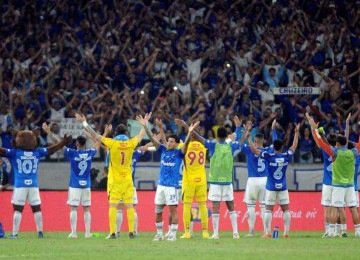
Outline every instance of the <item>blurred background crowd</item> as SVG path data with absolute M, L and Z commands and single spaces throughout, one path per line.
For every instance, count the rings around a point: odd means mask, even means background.
M 174 118 L 181 118 L 190 123 L 196 120 L 201 120 L 199 131 L 206 138 L 215 139 L 218 126 L 225 126 L 231 133 L 234 129 L 232 118 L 236 115 L 243 120 L 251 120 L 254 124 L 252 136 L 261 131 L 270 144 L 271 140 L 270 130 L 273 119 L 277 120 L 276 128 L 278 136 L 288 143 L 292 141 L 294 123 L 301 123 L 301 137 L 296 162 L 309 163 L 321 161 L 321 155 L 317 150 L 303 113 L 310 112 L 327 132 L 344 132 L 345 120 L 350 112 L 350 140 L 357 141 L 360 112 L 359 98 L 360 64 L 360 0 L 220 0 L 216 1 L 184 0 L 139 1 L 135 0 L 4 0 L 0 10 L 0 127 L 2 147 L 11 147 L 10 128 L 32 129 L 47 121 L 55 135 L 61 135 L 59 119 L 74 117 L 75 112 L 84 113 L 99 132 L 103 131 L 105 124 L 125 124 L 136 115 L 152 111 L 155 117 L 162 119 L 166 127 L 166 134 L 174 133 L 183 137 L 185 133 L 174 124 Z M 304 87 L 320 89 L 319 95 L 278 95 L 274 89 Z M 41 140 L 44 146 L 52 142 L 43 132 Z

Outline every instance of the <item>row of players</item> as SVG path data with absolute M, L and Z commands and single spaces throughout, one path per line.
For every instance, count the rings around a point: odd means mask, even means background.
M 207 184 L 205 170 L 205 156 L 207 148 L 210 154 L 209 193 L 208 198 L 213 204 L 213 239 L 219 239 L 219 207 L 221 201 L 225 201 L 228 208 L 233 229 L 233 238 L 239 238 L 237 227 L 237 215 L 234 209 L 232 184 L 233 164 L 233 152 L 239 148 L 248 155 L 248 172 L 249 176 L 244 199 L 248 206 L 249 236 L 254 236 L 255 206 L 257 199 L 260 204 L 265 233 L 263 237 L 270 237 L 272 210 L 277 200 L 284 212 L 284 237 L 288 237 L 290 224 L 289 199 L 286 183 L 286 168 L 297 146 L 299 125 L 295 126 L 295 135 L 293 145 L 284 153 L 282 141 L 273 136 L 274 141 L 272 146 L 263 148 L 264 137 L 260 135 L 256 136 L 254 142 L 250 139 L 251 122 L 247 123 L 241 139 L 239 141 L 241 123 L 237 117 L 234 118 L 237 140 L 233 142 L 226 142 L 227 136 L 226 129 L 218 128 L 218 142 L 214 143 L 204 139 L 195 132 L 196 124 L 189 127 L 180 119 L 177 123 L 188 129 L 188 135 L 182 147 L 178 150 L 180 141 L 177 136 L 170 136 L 166 141 L 161 122 L 156 120 L 161 132 L 162 145 L 146 126 L 151 114 L 144 117 L 138 116 L 137 120 L 144 127 L 136 137 L 129 140 L 126 127 L 121 125 L 116 128 L 114 139 L 104 137 L 112 131 L 112 126 L 107 126 L 103 136 L 98 135 L 87 123 L 85 117 L 77 114 L 75 118 L 82 123 L 88 136 L 96 140 L 95 146 L 99 146 L 101 142 L 109 148 L 109 170 L 108 181 L 110 238 L 116 238 L 116 222 L 120 217 L 117 210 L 120 201 L 125 204 L 129 226 L 129 237 L 134 238 L 136 215 L 133 205 L 134 192 L 131 165 L 144 150 L 143 146 L 132 153 L 146 132 L 161 154 L 159 182 L 155 196 L 157 233 L 154 240 L 163 240 L 163 226 L 162 213 L 165 205 L 170 207 L 171 225 L 168 240 L 175 240 L 178 224 L 177 210 L 179 181 L 183 162 L 185 162 L 184 168 L 182 196 L 184 201 L 184 221 L 185 233 L 181 238 L 190 238 L 190 209 L 194 196 L 199 204 L 204 238 L 208 238 L 208 220 L 206 206 L 206 198 Z M 77 150 L 64 148 L 65 156 L 71 161 L 71 173 L 68 203 L 71 207 L 70 217 L 72 232 L 68 237 L 76 237 L 77 208 L 81 202 L 83 206 L 86 232 L 84 237 L 90 237 L 90 224 L 91 218 L 89 208 L 91 203 L 89 174 L 91 166 L 91 161 L 97 149 L 85 149 L 85 138 L 79 137 L 77 141 Z M 49 152 L 45 147 L 32 152 L 8 149 L 3 154 L 15 161 L 21 161 L 15 164 L 15 186 L 12 202 L 14 206 L 14 225 L 11 237 L 17 237 L 23 207 L 27 198 L 34 212 L 39 237 L 43 237 L 39 192 L 37 186 L 37 161 L 32 162 L 36 168 L 30 173 L 16 166 L 26 165 L 21 160 L 38 160 L 35 155 L 42 156 Z M 336 211 L 326 210 L 326 222 L 329 223 L 326 234 L 333 235 L 333 216 L 337 218 L 338 210 L 342 215 L 345 204 L 351 208 L 357 237 L 359 233 L 358 216 L 354 201 L 354 169 L 355 161 L 348 156 L 346 163 L 350 168 L 345 171 L 342 167 L 336 167 L 328 189 L 327 189 L 324 176 L 323 205 L 327 207 L 331 205 Z M 340 136 L 336 137 L 336 145 L 342 148 L 329 148 L 318 135 L 314 121 L 308 116 L 316 142 L 331 156 L 334 165 L 343 164 L 343 151 L 350 151 L 345 148 L 347 141 L 346 137 Z M 343 176 L 352 177 L 345 184 Z M 355 147 L 350 153 L 358 155 Z M 241 144 L 248 138 L 249 145 Z M 330 165 L 325 176 L 329 176 Z M 44 129 L 51 134 L 45 124 Z M 324 198 L 332 193 L 332 198 Z

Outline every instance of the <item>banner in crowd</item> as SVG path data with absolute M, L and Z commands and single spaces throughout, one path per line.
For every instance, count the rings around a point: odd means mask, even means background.
M 77 138 L 80 135 L 84 135 L 83 132 L 83 126 L 74 118 L 63 118 L 59 120 L 60 132 L 60 136 L 63 137 L 66 133 L 69 137 L 70 134 L 73 138 Z
M 291 231 L 320 231 L 324 229 L 323 218 L 323 209 L 320 204 L 321 192 L 290 192 Z M 67 192 L 63 191 L 43 191 L 40 193 L 42 202 L 44 232 L 57 231 L 70 231 L 70 224 L 69 215 L 70 207 L 66 205 L 67 197 Z M 136 208 L 139 220 L 139 231 L 151 231 L 155 232 L 154 191 L 142 191 L 137 193 L 139 202 Z M 91 207 L 92 219 L 92 232 L 108 232 L 108 209 L 107 196 L 106 192 L 92 192 L 92 203 Z M 1 193 L 2 197 L 0 201 L 0 218 L 6 231 L 9 232 L 12 228 L 13 210 L 11 204 L 11 191 Z M 244 192 L 235 192 L 234 197 L 235 208 L 238 214 L 238 224 L 240 233 L 244 234 L 248 229 L 246 204 L 243 202 Z M 20 231 L 20 238 L 23 231 L 36 231 L 34 220 L 30 207 L 26 206 L 23 213 Z M 224 205 L 220 208 L 220 231 L 231 231 L 231 223 L 229 217 L 229 213 Z M 274 207 L 272 226 L 278 225 L 283 231 L 283 214 L 279 206 Z M 194 230 L 199 232 L 201 231 L 200 214 L 196 203 L 194 203 L 191 211 L 195 221 Z M 256 210 L 257 219 L 255 227 L 257 232 L 261 232 L 263 229 L 260 217 L 260 210 L 257 205 Z M 83 217 L 78 217 L 78 227 L 79 231 L 84 231 Z M 208 201 L 208 213 L 210 217 L 209 224 L 209 230 L 212 231 L 211 218 L 211 203 Z M 168 211 L 166 206 L 164 214 L 164 227 L 167 227 Z M 179 217 L 179 230 L 183 232 L 182 217 Z M 350 231 L 353 227 L 350 216 L 348 216 L 348 225 Z M 127 231 L 127 223 L 122 223 L 122 229 Z M 179 203 L 179 216 L 182 216 L 182 207 Z M 79 216 L 82 216 L 82 212 L 79 207 Z
M 320 88 L 312 87 L 281 87 L 277 88 L 273 88 L 272 91 L 274 95 L 315 95 L 320 94 Z

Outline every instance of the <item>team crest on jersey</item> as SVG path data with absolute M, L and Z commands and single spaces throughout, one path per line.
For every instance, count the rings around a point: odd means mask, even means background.
M 24 156 L 31 157 L 29 156 L 33 156 L 33 152 L 24 151 Z
M 88 158 L 88 154 L 87 153 L 85 154 L 79 154 L 79 157 L 83 159 L 84 159 Z
M 283 163 L 284 162 L 284 158 L 275 158 L 275 162 L 278 163 Z

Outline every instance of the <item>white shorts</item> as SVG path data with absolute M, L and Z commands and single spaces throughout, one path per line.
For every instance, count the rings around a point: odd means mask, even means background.
M 233 186 L 232 184 L 224 185 L 210 184 L 209 188 L 208 199 L 211 201 L 233 201 L 234 199 L 233 190 Z
M 41 201 L 38 187 L 31 187 L 25 188 L 27 187 L 22 187 L 18 188 L 14 187 L 14 188 L 11 201 L 12 204 L 17 205 L 24 206 L 26 201 L 27 200 L 30 206 L 34 206 L 41 205 Z
M 173 187 L 168 187 L 160 185 L 158 185 L 157 188 L 154 202 L 156 206 L 157 205 L 178 205 L 179 198 L 178 197 L 179 193 L 177 188 Z
M 331 206 L 334 207 L 353 207 L 357 206 L 357 202 L 354 187 L 333 187 L 331 199 Z
M 137 205 L 138 204 L 137 191 L 135 186 L 134 188 L 133 201 L 133 205 Z M 123 203 L 123 202 L 122 198 L 119 203 Z
M 359 195 L 358 191 L 355 191 L 355 194 L 357 203 L 356 207 L 359 207 Z
M 247 181 L 246 189 L 245 192 L 244 199 L 243 201 L 247 204 L 251 204 L 255 205 L 258 200 L 260 204 L 264 204 L 266 185 L 267 177 L 249 177 Z
M 288 190 L 280 191 L 271 191 L 266 189 L 265 196 L 265 205 L 268 205 L 272 206 L 276 204 L 277 201 L 279 205 L 287 205 L 290 203 L 289 198 Z
M 71 206 L 79 206 L 81 202 L 82 207 L 83 206 L 91 206 L 91 192 L 90 188 L 77 188 L 69 187 L 68 195 L 68 199 L 67 204 Z
M 322 187 L 322 192 L 321 205 L 327 207 L 331 206 L 331 199 L 333 186 L 323 184 Z

